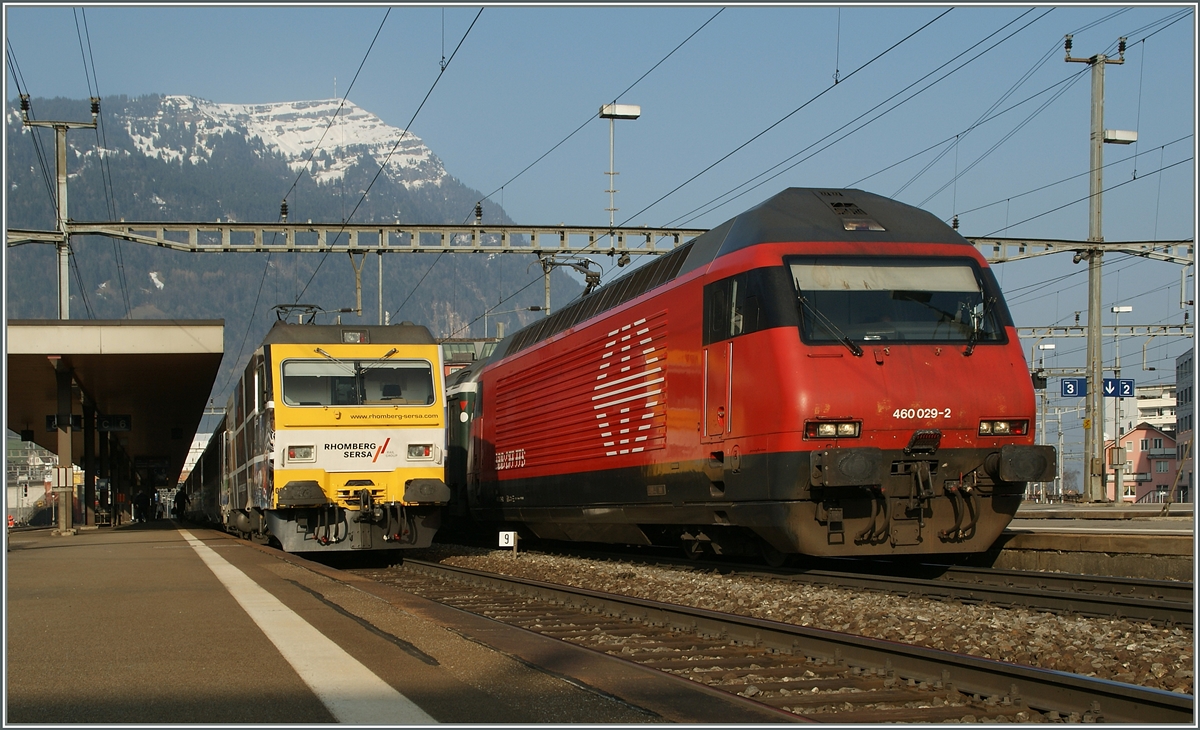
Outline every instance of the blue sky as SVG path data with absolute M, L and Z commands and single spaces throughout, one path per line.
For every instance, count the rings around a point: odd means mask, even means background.
M 1196 20 L 1192 4 L 1147 6 L 820 6 L 514 7 L 480 6 L 242 7 L 85 7 L 87 31 L 101 95 L 190 94 L 224 104 L 341 97 L 362 64 L 349 99 L 396 127 L 405 127 L 438 77 L 441 61 L 462 44 L 411 127 L 456 177 L 502 204 L 513 220 L 527 224 L 607 223 L 608 124 L 595 118 L 599 105 L 613 100 L 642 106 L 641 119 L 616 123 L 617 223 L 711 227 L 789 186 L 859 187 L 928 209 L 946 221 L 958 213 L 962 234 L 1086 239 L 1087 202 L 1069 203 L 1087 197 L 1090 79 L 1086 64 L 1064 62 L 1063 36 L 1074 33 L 1074 55 L 1115 54 L 1118 36 L 1129 36 L 1125 64 L 1106 67 L 1105 127 L 1138 131 L 1137 146 L 1105 146 L 1105 187 L 1126 183 L 1104 195 L 1104 238 L 1109 241 L 1193 238 L 1195 228 Z M 79 8 L 6 5 L 4 31 L 25 85 L 33 96 L 89 96 L 76 24 L 84 20 Z M 1072 324 L 1075 310 L 1086 310 L 1086 272 L 1062 255 L 999 266 L 998 271 L 1019 326 Z M 1181 323 L 1179 265 L 1108 256 L 1104 286 L 1105 312 L 1116 303 L 1135 306 L 1121 324 Z M 1173 358 L 1191 343 L 1159 337 L 1146 348 L 1153 373 L 1139 370 L 1141 340 L 1122 344 L 1125 369 L 1141 382 L 1173 380 Z M 892 104 L 969 60 L 967 64 L 911 100 L 836 143 L 831 142 L 878 113 L 869 110 L 901 91 Z M 784 161 L 786 172 L 724 205 L 722 196 Z M 1050 366 L 1071 367 L 1083 362 L 1083 340 L 1061 343 Z M 527 172 L 517 174 L 583 124 L 582 129 Z M 1001 110 L 1024 103 L 971 129 L 990 109 Z M 16 94 L 6 73 L 7 99 Z

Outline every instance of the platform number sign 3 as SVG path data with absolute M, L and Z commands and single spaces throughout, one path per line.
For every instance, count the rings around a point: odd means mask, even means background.
M 1086 378 L 1061 378 L 1061 397 L 1084 397 L 1087 393 L 1087 383 Z

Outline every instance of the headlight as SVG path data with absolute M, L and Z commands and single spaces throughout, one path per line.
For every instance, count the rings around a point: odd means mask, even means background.
M 988 420 L 980 422 L 979 431 L 979 435 L 985 436 L 989 435 L 996 436 L 1016 436 L 1028 434 L 1028 420 Z
M 308 462 L 315 461 L 315 453 L 313 445 L 305 446 L 289 446 L 287 450 L 287 461 Z
M 839 422 L 825 421 L 823 422 L 810 422 L 806 424 L 805 435 L 809 438 L 855 438 L 860 435 L 861 423 L 854 421 L 845 421 Z
M 432 458 L 433 450 L 432 445 L 424 444 L 410 444 L 407 449 L 408 459 L 427 459 Z

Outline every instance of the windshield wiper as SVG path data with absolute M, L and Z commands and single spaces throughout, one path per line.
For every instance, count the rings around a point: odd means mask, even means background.
M 980 313 L 977 319 L 973 317 L 972 329 L 964 355 L 969 356 L 973 354 L 973 351 L 978 341 L 991 306 L 996 302 L 995 296 L 984 300 Z
M 364 364 L 360 363 L 360 370 L 365 371 L 377 368 L 389 364 L 387 360 L 398 352 L 397 348 L 395 346 L 377 360 L 369 361 Z
M 359 368 L 355 365 L 350 364 L 335 357 L 320 348 L 315 348 L 314 351 L 318 354 L 343 367 L 348 371 L 348 374 L 357 374 Z
M 800 303 L 806 306 L 813 315 L 837 341 L 846 346 L 851 351 L 854 356 L 859 357 L 863 356 L 863 349 L 856 344 L 817 308 L 802 295 L 798 295 L 798 299 Z

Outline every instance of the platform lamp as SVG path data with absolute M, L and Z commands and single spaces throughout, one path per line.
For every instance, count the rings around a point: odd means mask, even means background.
M 610 204 L 607 210 L 610 212 L 610 229 L 614 227 L 615 219 L 615 177 L 616 173 L 614 169 L 614 120 L 619 119 L 637 120 L 640 116 L 640 106 L 634 105 L 612 103 L 600 106 L 599 117 L 610 121 L 610 151 L 609 188 L 606 192 L 610 194 Z
M 1110 309 L 1114 315 L 1114 377 L 1119 381 L 1121 374 L 1121 367 L 1119 349 L 1119 314 L 1132 312 L 1133 306 L 1114 306 Z M 1113 506 L 1119 506 L 1124 503 L 1124 458 L 1119 463 L 1115 463 L 1115 480 Z M 1114 409 L 1114 444 L 1120 447 L 1121 429 L 1120 425 L 1123 401 L 1118 392 Z M 1106 135 L 1110 132 L 1106 129 Z
M 1036 348 L 1040 351 L 1038 369 L 1039 380 L 1034 382 L 1037 389 L 1040 380 L 1041 403 L 1039 430 L 1039 443 L 1045 446 L 1045 421 L 1047 406 L 1047 399 L 1045 369 L 1044 359 L 1046 351 L 1053 351 L 1057 348 L 1054 343 L 1039 343 Z M 1046 501 L 1046 485 L 1044 481 L 1040 485 L 1040 501 Z

